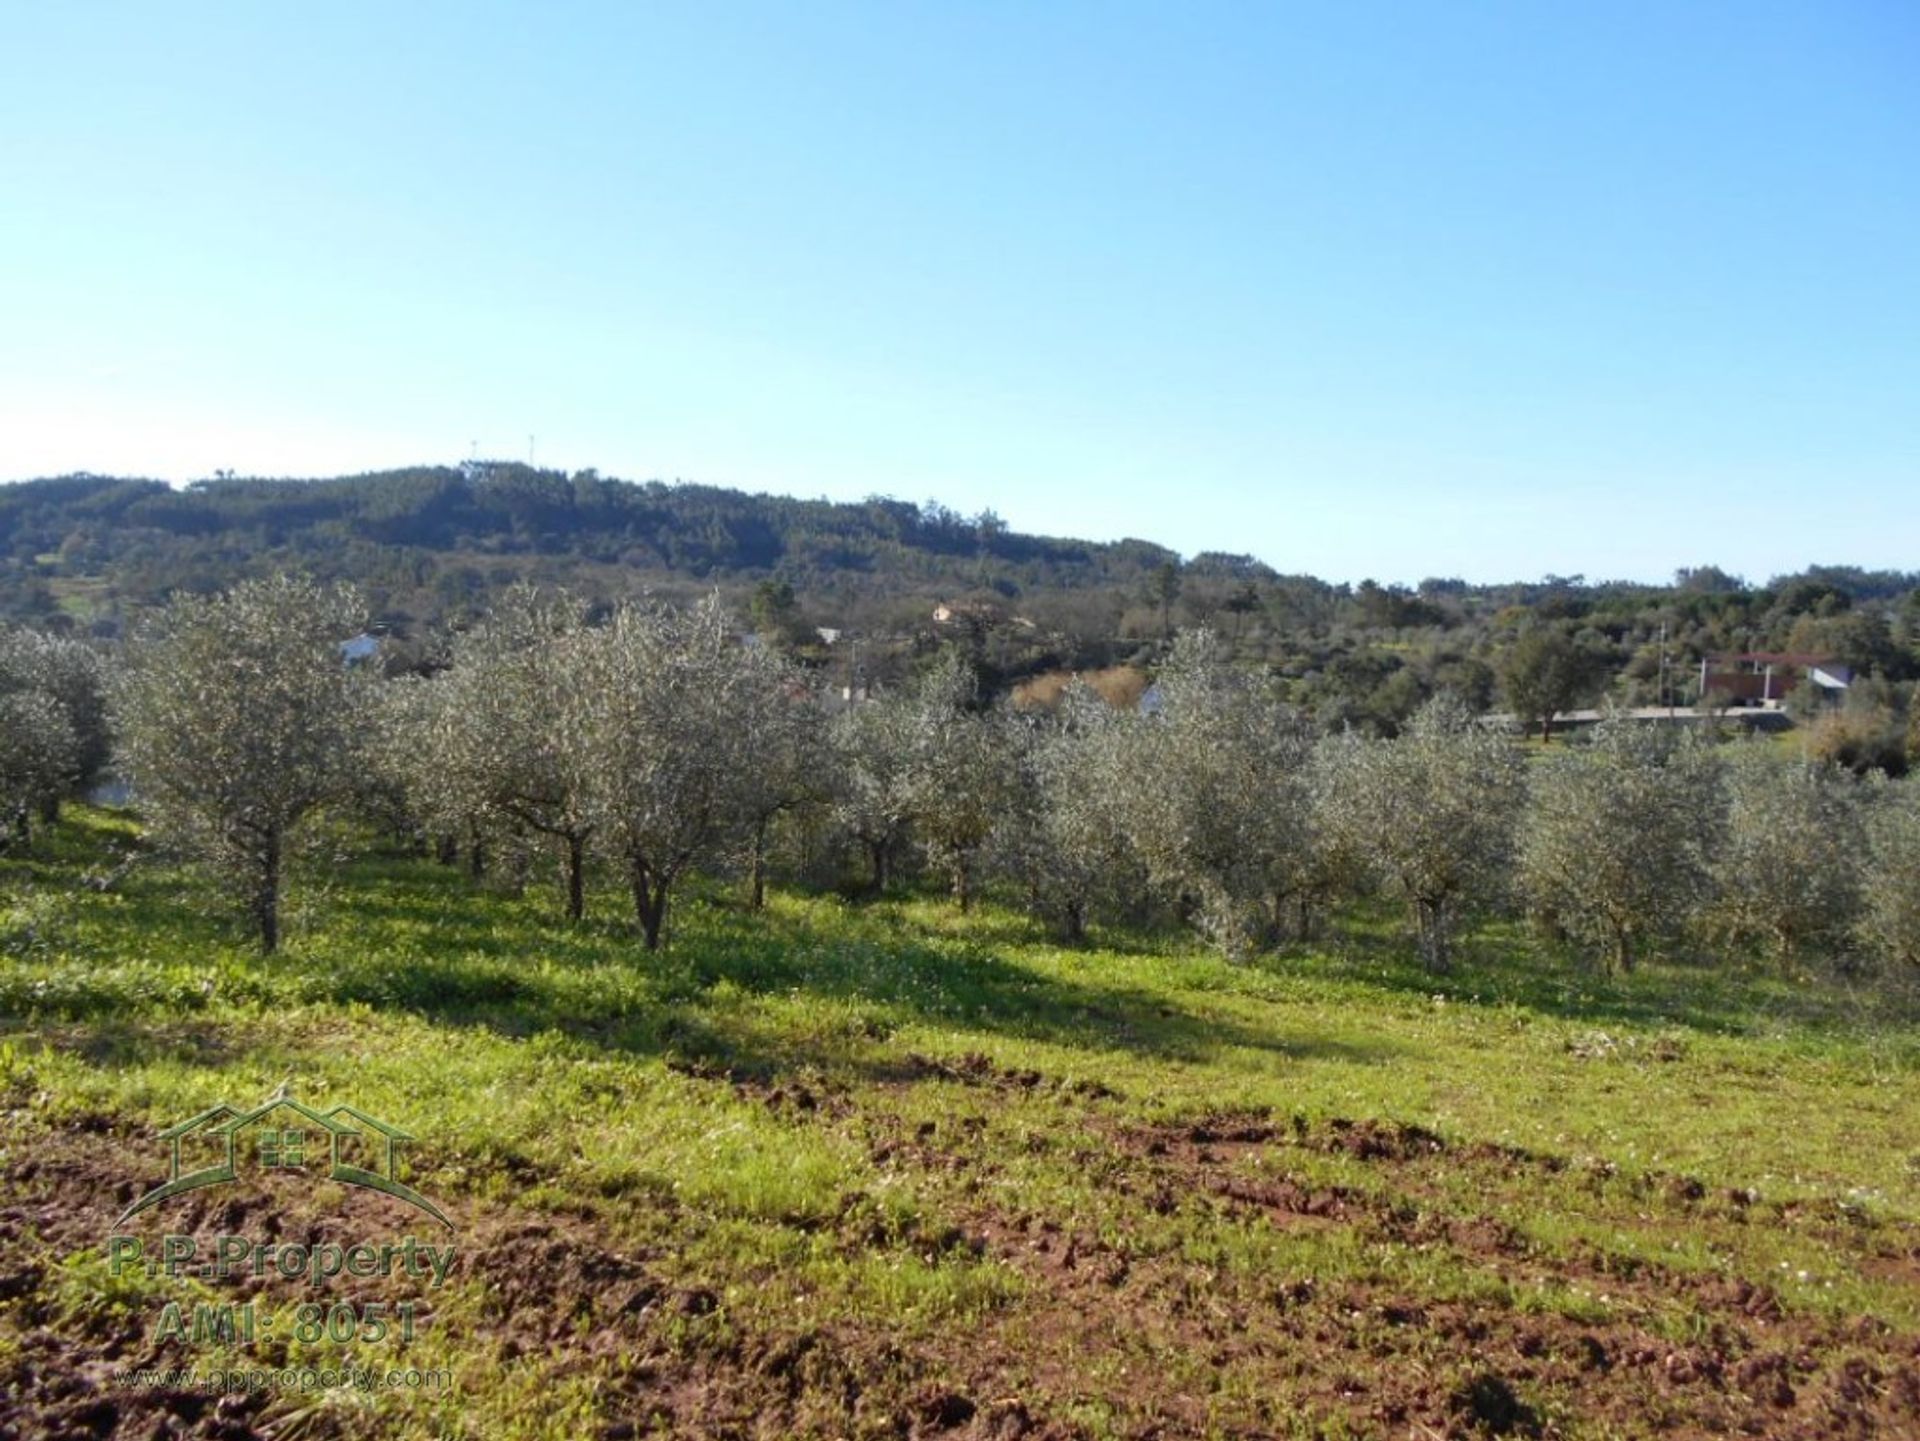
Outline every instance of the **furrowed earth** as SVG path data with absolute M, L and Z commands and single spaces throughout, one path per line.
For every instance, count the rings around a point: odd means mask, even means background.
M 1389 915 L 1355 914 L 1322 943 L 1237 967 L 1174 937 L 1116 932 L 1068 949 L 1013 912 L 914 898 L 871 904 L 783 894 L 754 914 L 719 887 L 688 898 L 666 954 L 640 952 L 605 888 L 587 925 L 569 929 L 550 885 L 508 897 L 423 861 L 387 856 L 347 863 L 310 897 L 283 955 L 254 956 L 119 814 L 78 811 L 11 873 L 0 973 L 0 1436 L 933 1437 L 1887 1437 L 1920 1435 L 1920 1059 L 1910 998 L 1900 988 L 1672 963 L 1613 980 L 1517 931 L 1487 926 L 1451 977 L 1422 974 Z M 402 1173 L 454 1220 L 458 1260 L 443 1290 L 404 1277 L 206 1281 L 111 1273 L 111 1235 L 238 1235 L 310 1245 L 448 1238 L 400 1202 L 315 1175 L 250 1171 L 117 1224 L 124 1207 L 168 1175 L 163 1129 L 220 1101 L 254 1105 L 281 1087 L 319 1110 L 346 1103 L 409 1131 Z M 300 1343 L 284 1326 L 252 1345 L 154 1340 L 164 1302 L 253 1301 L 262 1309 L 420 1299 L 412 1341 Z M 132 1370 L 339 1364 L 446 1369 L 448 1388 L 232 1393 L 115 1383 Z

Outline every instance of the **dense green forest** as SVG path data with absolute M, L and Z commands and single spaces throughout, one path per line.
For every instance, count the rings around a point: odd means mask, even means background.
M 1698 702 L 1700 659 L 1716 651 L 1775 650 L 1825 655 L 1855 671 L 1854 729 L 1870 738 L 1905 733 L 1920 665 L 1920 574 L 1824 564 L 1758 584 L 1708 564 L 1679 572 L 1668 586 L 1560 576 L 1485 586 L 1437 575 L 1416 584 L 1338 584 L 1280 571 L 1252 557 L 1210 553 L 1186 558 L 1144 539 L 1102 543 L 1020 534 L 989 512 L 969 518 L 945 506 L 875 496 L 857 504 L 767 496 L 691 484 L 636 483 L 505 463 L 471 463 L 320 480 L 213 479 L 176 489 L 158 481 L 77 475 L 0 486 L 0 617 L 111 640 L 141 611 L 176 591 L 213 592 L 243 577 L 287 570 L 354 582 L 368 598 L 392 667 L 422 663 L 438 630 L 466 623 L 516 580 L 564 586 L 607 603 L 645 591 L 676 600 L 715 590 L 804 660 L 884 684 L 936 650 L 958 642 L 992 685 L 1059 670 L 1132 663 L 1152 669 L 1176 629 L 1207 625 L 1242 662 L 1268 668 L 1322 721 L 1390 733 L 1438 690 L 1452 690 L 1484 709 L 1504 703 L 1503 671 L 1525 634 L 1572 654 L 1569 697 L 1634 705 Z

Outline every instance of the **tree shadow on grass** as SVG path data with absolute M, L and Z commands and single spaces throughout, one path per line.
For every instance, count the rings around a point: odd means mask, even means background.
M 1105 984 L 1051 975 L 985 945 L 838 935 L 784 922 L 744 919 L 712 929 L 702 926 L 671 951 L 648 955 L 628 935 L 591 928 L 564 936 L 529 934 L 519 946 L 472 948 L 458 940 L 424 958 L 383 956 L 375 926 L 364 926 L 371 948 L 315 968 L 288 957 L 259 964 L 294 966 L 282 981 L 303 1003 L 362 1004 L 451 1026 L 475 1026 L 519 1038 L 554 1030 L 611 1053 L 655 1055 L 728 1071 L 768 1076 L 803 1066 L 864 1071 L 899 1061 L 876 1055 L 899 1027 L 921 1025 L 942 1030 L 964 1045 L 1002 1040 L 1035 1042 L 1086 1052 L 1090 1060 L 1116 1052 L 1198 1064 L 1236 1048 L 1287 1059 L 1334 1058 L 1353 1063 L 1378 1063 L 1397 1053 L 1388 1042 L 1362 1046 L 1193 1012 L 1165 991 L 1119 982 Z M 109 1029 L 132 1018 L 127 1007 L 107 1005 L 85 1018 Z
M 731 887 L 693 883 L 677 898 L 672 948 L 645 953 L 615 892 L 598 890 L 587 922 L 568 926 L 552 893 L 537 888 L 518 898 L 474 887 L 463 873 L 418 860 L 358 861 L 333 877 L 340 884 L 282 956 L 247 956 L 191 899 L 183 877 L 166 867 L 140 868 L 104 902 L 68 888 L 87 926 L 71 955 L 22 959 L 4 997 L 18 1024 L 179 1022 L 203 1005 L 353 1004 L 517 1036 L 555 1030 L 611 1052 L 687 1058 L 760 1073 L 807 1064 L 865 1065 L 898 1028 L 922 1023 L 967 1038 L 1027 1040 L 1082 1050 L 1199 1062 L 1235 1047 L 1291 1058 L 1332 1057 L 1368 1064 L 1392 1058 L 1393 1046 L 1339 1044 L 1186 1008 L 1180 985 L 1142 985 L 1124 976 L 1128 957 L 1179 959 L 1175 939 L 1149 932 L 1102 933 L 1098 948 L 1060 948 L 1040 922 L 992 905 L 963 918 L 940 903 L 905 895 L 862 906 L 784 894 L 764 913 L 743 908 Z M 1617 978 L 1507 920 L 1486 921 L 1464 933 L 1456 972 L 1437 978 L 1420 967 L 1390 905 L 1356 906 L 1324 945 L 1292 948 L 1257 965 L 1272 975 L 1525 1010 L 1592 1026 L 1680 1027 L 1731 1035 L 1771 1034 L 1783 1026 L 1850 1034 L 1914 1017 L 1912 996 L 1881 998 L 1751 970 L 1663 963 Z M 89 833 L 62 839 L 69 868 L 105 853 L 106 840 Z M 73 887 L 72 870 L 54 867 L 46 884 Z M 1110 975 L 1060 974 L 1095 969 L 1104 955 L 1115 960 Z M 1089 966 L 1053 962 L 1080 953 Z M 122 1046 L 102 1058 L 132 1057 Z
M 750 995 L 771 996 L 795 991 L 852 1005 L 887 1024 L 925 1024 L 959 1035 L 1041 1043 L 1092 1052 L 1123 1052 L 1167 1060 L 1202 1062 L 1230 1049 L 1248 1049 L 1294 1059 L 1329 1057 L 1368 1064 L 1390 1058 L 1399 1048 L 1383 1042 L 1365 1046 L 1265 1028 L 1185 1009 L 1168 992 L 1120 982 L 1094 983 L 1049 974 L 985 946 L 899 939 L 888 942 L 828 942 L 801 934 L 793 944 L 754 958 L 737 949 L 714 950 L 694 961 L 704 982 L 726 984 Z
M 666 1053 L 752 1071 L 860 1054 L 900 1025 L 922 1023 L 968 1034 L 1198 1061 L 1236 1047 L 1296 1058 L 1332 1055 L 1360 1063 L 1385 1059 L 1395 1048 L 1330 1042 L 1193 1013 L 1166 992 L 1124 983 L 1101 984 L 1058 976 L 1006 954 L 1017 947 L 1054 944 L 1044 924 L 988 905 L 964 917 L 923 899 L 897 897 L 867 905 L 792 897 L 761 912 L 741 906 L 731 889 L 708 882 L 688 886 L 677 903 L 676 937 L 665 951 L 649 953 L 640 948 L 629 921 L 605 905 L 576 926 L 542 914 L 546 898 L 475 897 L 458 874 L 420 867 L 395 884 L 375 886 L 360 923 L 376 934 L 382 921 L 433 935 L 437 955 L 416 973 L 349 964 L 328 999 L 394 1005 L 439 1021 L 482 1024 L 517 1036 L 552 1028 L 624 1053 Z M 822 1036 L 819 1016 L 783 1018 L 738 1003 L 790 996 L 814 997 L 844 1006 Z M 1129 954 L 1163 954 L 1165 949 L 1135 936 Z
M 65 963 L 57 974 L 59 1002 L 15 1018 L 28 1023 L 79 1022 L 93 1035 L 90 1053 L 107 1066 L 133 1065 L 204 1005 L 240 1022 L 255 1007 L 357 1004 L 450 1026 L 477 1026 L 517 1038 L 554 1030 L 607 1051 L 678 1058 L 764 1074 L 795 1066 L 869 1065 L 900 1027 L 924 1025 L 947 1032 L 961 1045 L 1000 1039 L 1045 1043 L 1100 1055 L 1116 1052 L 1198 1062 L 1235 1047 L 1296 1059 L 1322 1055 L 1368 1064 L 1389 1058 L 1394 1048 L 1329 1042 L 1189 1010 L 1172 989 L 1058 974 L 1018 956 L 1017 947 L 1043 944 L 1043 928 L 993 907 L 966 918 L 913 916 L 891 906 L 870 911 L 794 899 L 761 913 L 716 900 L 711 886 L 690 886 L 680 902 L 678 935 L 668 951 L 648 954 L 603 892 L 596 916 L 571 927 L 549 911 L 551 897 L 520 899 L 473 890 L 466 877 L 417 861 L 348 867 L 339 890 L 280 954 L 262 957 L 214 943 L 203 916 L 144 908 L 137 941 L 112 910 L 101 911 L 102 941 L 117 957 L 101 972 Z M 155 901 L 175 887 L 173 877 L 146 877 Z
M 1892 986 L 1845 986 L 1827 978 L 1795 979 L 1771 969 L 1703 958 L 1649 957 L 1630 974 L 1612 974 L 1574 947 L 1535 935 L 1524 923 L 1502 918 L 1481 918 L 1461 930 L 1451 973 L 1436 976 L 1420 963 L 1413 942 L 1378 909 L 1368 907 L 1350 915 L 1322 944 L 1294 947 L 1259 963 L 1268 974 L 1358 983 L 1381 990 L 1422 997 L 1443 996 L 1456 1003 L 1517 1007 L 1561 1020 L 1643 1028 L 1677 1027 L 1726 1036 L 1769 1034 L 1781 1026 L 1857 1035 L 1863 1028 L 1909 1026 L 1920 1016 L 1911 993 Z
M 827 948 L 769 935 L 757 947 L 694 945 L 669 958 L 584 952 L 534 969 L 462 954 L 391 968 L 374 958 L 305 977 L 299 997 L 308 1004 L 365 1005 L 451 1027 L 474 1027 L 521 1039 L 556 1031 L 606 1053 L 662 1058 L 698 1069 L 767 1078 L 805 1068 L 897 1081 L 908 1054 L 888 1042 L 903 1025 L 937 1028 L 959 1047 L 1025 1040 L 1083 1053 L 1090 1069 L 1116 1053 L 1201 1064 L 1231 1049 L 1247 1049 L 1285 1060 L 1335 1059 L 1354 1064 L 1381 1064 L 1399 1052 L 1391 1043 L 1356 1044 L 1196 1014 L 1157 991 L 1128 985 L 1096 985 L 1047 975 L 984 948 L 947 949 L 908 941 L 880 947 Z M 69 1030 L 91 1064 L 117 1070 L 165 1058 L 216 1065 L 228 1049 L 220 1028 L 244 1035 L 246 1019 L 181 1021 L 120 1005 L 91 1010 Z M 779 1003 L 790 996 L 800 1003 L 789 1013 Z
M 978 904 L 965 914 L 946 896 L 894 894 L 882 899 L 864 899 L 853 910 L 868 921 L 888 925 L 894 933 L 960 940 L 992 946 L 1049 948 L 1067 952 L 1104 952 L 1125 956 L 1163 955 L 1192 935 L 1173 927 L 1132 926 L 1099 922 L 1091 923 L 1085 936 L 1077 940 L 1065 938 L 1053 922 L 1006 905 Z
M 142 1021 L 122 1018 L 76 1026 L 57 1027 L 39 1032 L 34 1038 L 39 1043 L 78 1055 L 90 1065 L 101 1068 L 117 1068 L 163 1062 L 208 1066 L 221 1065 L 242 1051 L 230 1026 L 210 1019 Z

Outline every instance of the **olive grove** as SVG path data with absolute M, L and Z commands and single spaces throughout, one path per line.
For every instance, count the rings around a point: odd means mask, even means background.
M 1523 915 L 1614 971 L 1685 950 L 1792 969 L 1822 960 L 1920 962 L 1920 805 L 1912 783 L 1869 777 L 1772 748 L 1616 717 L 1532 755 L 1510 730 L 1443 690 L 1394 735 L 1325 730 L 1206 631 L 1176 636 L 1142 704 L 1117 705 L 1079 682 L 1026 711 L 983 693 L 977 673 L 954 647 L 928 653 L 916 675 L 871 697 L 830 697 L 807 668 L 710 598 L 688 607 L 638 601 L 595 612 L 568 594 L 519 587 L 431 652 L 431 662 L 387 678 L 342 656 L 363 612 L 352 591 L 285 577 L 247 582 L 220 596 L 182 595 L 148 617 L 115 658 L 65 638 L 0 632 L 0 822 L 15 838 L 115 762 L 162 841 L 195 857 L 234 899 L 267 950 L 280 944 L 280 899 L 292 850 L 318 812 L 365 820 L 472 869 L 519 880 L 538 865 L 557 879 L 560 913 L 578 923 L 601 877 L 624 889 L 644 948 L 667 943 L 670 900 L 694 872 L 735 879 L 757 909 L 773 877 L 884 893 L 934 875 L 962 911 L 988 892 L 1023 904 L 1073 943 L 1104 923 L 1183 925 L 1238 958 L 1316 936 L 1316 919 L 1348 905 L 1401 907 L 1425 967 L 1448 971 L 1461 929 L 1474 915 Z

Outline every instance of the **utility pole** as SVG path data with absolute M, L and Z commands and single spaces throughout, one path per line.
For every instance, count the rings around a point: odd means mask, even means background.
M 1669 680 L 1668 623 L 1663 619 L 1660 634 L 1660 681 L 1661 701 L 1668 709 L 1670 722 L 1674 719 L 1674 699 Z

